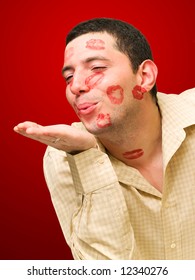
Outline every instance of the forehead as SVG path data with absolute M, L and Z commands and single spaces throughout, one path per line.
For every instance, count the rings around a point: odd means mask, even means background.
M 66 47 L 65 50 L 65 55 L 67 60 L 72 54 L 73 54 L 81 52 L 98 51 L 102 51 L 106 50 L 113 49 L 115 48 L 116 42 L 115 38 L 111 35 L 105 32 L 97 32 L 93 33 L 88 33 L 80 36 L 71 41 Z

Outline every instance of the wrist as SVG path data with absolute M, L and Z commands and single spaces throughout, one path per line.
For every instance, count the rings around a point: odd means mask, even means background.
M 81 150 L 75 150 L 67 152 L 68 153 L 72 155 L 76 155 L 90 149 L 98 149 L 99 147 L 97 143 L 96 143 L 94 147 L 91 147 L 87 149 Z

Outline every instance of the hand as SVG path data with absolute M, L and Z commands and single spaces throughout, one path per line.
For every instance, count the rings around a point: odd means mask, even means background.
M 59 124 L 60 125 L 42 126 L 33 122 L 27 122 L 21 123 L 14 127 L 14 131 L 24 136 L 40 142 L 66 152 L 72 152 L 83 151 L 91 148 L 96 147 L 96 140 L 94 136 L 90 133 L 86 131 L 83 131 L 72 126 Z

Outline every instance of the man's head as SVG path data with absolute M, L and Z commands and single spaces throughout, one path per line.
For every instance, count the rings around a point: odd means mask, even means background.
M 157 72 L 157 67 L 151 59 L 151 54 L 149 46 L 143 36 L 132 26 L 119 21 L 107 19 L 95 19 L 80 24 L 73 29 L 67 37 L 67 42 L 64 59 L 63 74 L 67 84 L 66 91 L 66 97 L 80 119 L 89 132 L 96 135 L 102 135 L 114 130 L 117 134 L 120 127 L 134 128 L 143 124 L 143 119 L 148 113 L 148 105 L 156 106 L 155 102 L 155 97 L 152 99 L 151 90 L 155 87 Z M 126 39 L 130 33 L 130 38 Z M 120 24 L 120 29 L 118 25 L 118 21 Z M 112 27 L 109 23 L 112 23 Z
M 106 32 L 114 37 L 116 41 L 116 48 L 120 51 L 127 55 L 131 63 L 132 69 L 134 73 L 136 73 L 140 65 L 143 61 L 148 59 L 153 60 L 151 49 L 146 39 L 142 33 L 136 28 L 132 25 L 126 22 L 120 20 L 109 18 L 95 18 L 80 23 L 73 28 L 68 34 L 66 38 L 66 45 L 73 40 L 78 37 L 84 34 L 91 33 L 102 32 Z M 156 83 L 150 91 L 155 100 L 156 98 L 157 88 Z

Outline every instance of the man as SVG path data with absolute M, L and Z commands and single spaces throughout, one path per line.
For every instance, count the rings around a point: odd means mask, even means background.
M 24 122 L 14 128 L 16 132 L 48 145 L 44 158 L 44 172 L 46 180 L 57 215 L 65 237 L 75 259 L 195 259 L 195 119 L 195 90 L 191 89 L 184 92 L 179 95 L 158 93 L 156 89 L 157 67 L 153 61 L 150 48 L 144 36 L 133 26 L 122 21 L 108 18 L 96 18 L 79 24 L 67 35 L 64 64 L 62 72 L 67 84 L 66 93 L 67 99 L 82 122 L 71 125 L 42 126 L 31 122 Z

